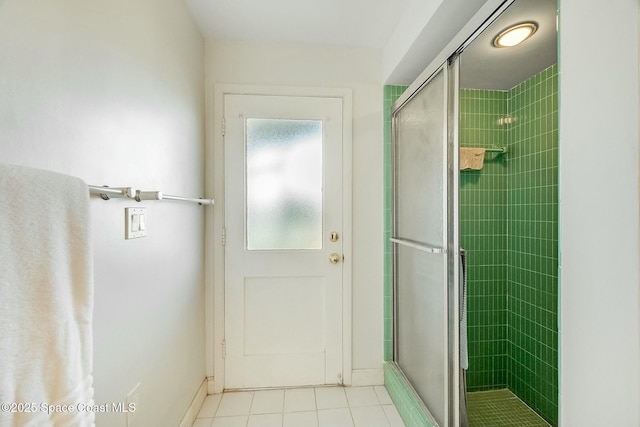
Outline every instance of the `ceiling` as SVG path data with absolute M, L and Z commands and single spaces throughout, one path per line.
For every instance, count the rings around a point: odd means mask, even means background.
M 184 0 L 202 33 L 208 40 L 320 45 L 356 47 L 383 48 L 389 40 L 411 0 Z M 461 55 L 461 87 L 470 88 L 507 90 L 556 62 L 557 56 L 556 6 L 558 0 L 517 0 L 506 11 L 468 46 Z M 516 47 L 498 49 L 490 45 L 493 37 L 508 26 L 526 20 L 535 20 L 539 25 L 539 29 L 533 37 Z
M 557 0 L 516 0 L 512 5 L 465 49 L 460 57 L 461 71 L 460 86 L 464 88 L 508 90 L 532 76 L 556 63 L 557 59 L 557 31 L 556 22 Z M 510 48 L 496 48 L 492 46 L 492 39 L 503 30 L 510 26 L 525 21 L 535 21 L 539 27 L 536 33 L 529 39 L 517 46 Z
M 327 45 L 358 47 L 382 48 L 389 39 L 401 16 L 409 0 L 223 0 L 185 0 L 199 28 L 205 37 L 212 40 Z

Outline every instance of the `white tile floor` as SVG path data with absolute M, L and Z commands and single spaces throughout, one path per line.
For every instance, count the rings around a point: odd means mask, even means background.
M 233 392 L 207 396 L 192 427 L 405 427 L 389 395 L 383 385 L 374 387 L 325 387 L 269 390 L 261 391 Z

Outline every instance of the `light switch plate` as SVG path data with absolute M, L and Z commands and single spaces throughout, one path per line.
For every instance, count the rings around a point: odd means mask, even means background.
M 147 236 L 147 208 L 125 208 L 125 239 L 133 239 Z

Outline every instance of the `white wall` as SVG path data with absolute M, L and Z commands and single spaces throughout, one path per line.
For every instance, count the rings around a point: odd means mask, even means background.
M 204 185 L 204 44 L 181 0 L 117 0 L 94 2 L 74 0 L 1 0 L 0 11 L 0 161 L 44 168 L 77 176 L 92 184 L 123 185 L 164 191 L 169 194 L 201 196 Z M 137 426 L 177 425 L 205 376 L 204 367 L 203 239 L 204 215 L 202 207 L 169 202 L 134 202 L 90 200 L 95 254 L 94 378 L 96 403 L 121 402 L 138 381 L 141 385 Z M 124 241 L 124 206 L 148 206 L 149 238 Z M 98 414 L 97 425 L 116 427 L 125 425 L 125 414 Z
M 470 20 L 471 22 L 470 32 L 454 41 L 454 45 L 440 61 L 440 65 L 459 47 L 472 32 L 481 25 L 488 15 L 498 8 L 504 0 L 434 0 L 430 1 L 416 0 L 410 0 L 395 30 L 383 48 L 383 64 L 382 71 L 384 84 L 401 85 L 410 85 L 415 79 L 452 40 Z M 480 10 L 481 17 L 473 17 Z
M 560 421 L 562 426 L 640 426 L 640 339 L 639 294 L 638 130 L 639 120 L 638 97 L 638 2 L 626 0 L 599 1 L 560 0 L 560 86 L 560 255 Z
M 382 141 L 382 107 L 381 54 L 378 50 L 229 42 L 207 42 L 206 54 L 208 102 L 208 121 L 213 119 L 213 88 L 216 83 L 237 84 L 351 88 L 353 96 L 353 359 L 353 369 L 381 369 L 383 360 L 383 299 L 382 232 L 383 222 Z M 216 123 L 210 123 L 209 143 L 214 144 L 213 135 L 220 131 Z M 216 206 L 216 217 L 222 218 L 221 204 Z M 220 138 L 215 138 L 215 143 L 220 143 Z

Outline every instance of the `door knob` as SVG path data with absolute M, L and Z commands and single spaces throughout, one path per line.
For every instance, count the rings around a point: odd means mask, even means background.
M 330 263 L 335 264 L 337 264 L 340 260 L 340 255 L 336 253 L 332 253 L 331 255 L 330 253 L 329 259 Z

